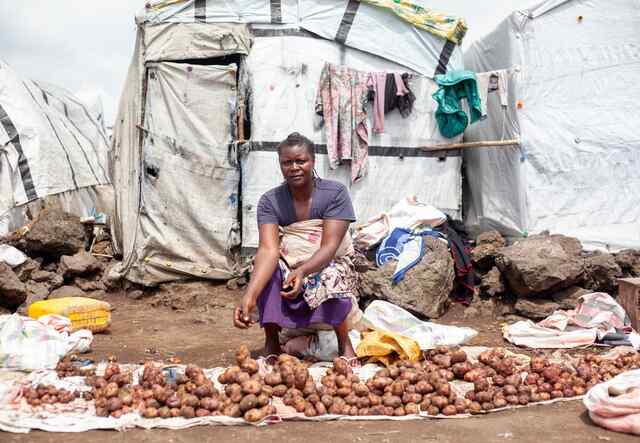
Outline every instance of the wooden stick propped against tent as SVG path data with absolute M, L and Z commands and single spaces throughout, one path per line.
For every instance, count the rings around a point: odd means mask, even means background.
M 520 144 L 520 139 L 511 139 L 509 140 L 489 141 L 467 142 L 456 143 L 448 144 L 441 144 L 429 146 L 421 146 L 420 149 L 424 151 L 444 151 L 462 149 L 485 147 L 490 147 L 511 146 Z

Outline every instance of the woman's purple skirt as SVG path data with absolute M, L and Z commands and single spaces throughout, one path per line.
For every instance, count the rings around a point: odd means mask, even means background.
M 282 287 L 282 271 L 277 268 L 268 284 L 261 293 L 257 302 L 260 318 L 260 324 L 263 328 L 265 324 L 275 323 L 283 328 L 295 329 L 308 327 L 313 324 L 326 324 L 334 327 L 339 325 L 346 319 L 352 308 L 352 302 L 350 298 L 330 299 L 324 302 L 315 309 L 311 309 L 301 293 L 295 300 L 283 299 L 280 294 Z

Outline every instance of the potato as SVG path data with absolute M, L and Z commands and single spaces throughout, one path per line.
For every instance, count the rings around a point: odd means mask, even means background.
M 522 405 L 526 405 L 529 403 L 530 397 L 528 394 L 522 394 L 518 396 L 519 404 Z
M 259 395 L 262 389 L 262 388 L 261 384 L 257 381 L 253 380 L 250 380 L 245 382 L 241 384 L 241 389 L 244 394 L 250 394 Z
M 248 358 L 242 362 L 243 363 L 239 365 L 242 371 L 249 373 L 251 375 L 257 373 L 259 368 L 258 364 L 255 359 Z
M 494 409 L 494 404 L 491 402 L 485 402 L 481 404 L 483 410 L 487 411 L 490 410 Z
M 343 388 L 339 388 L 337 391 L 337 396 L 342 397 L 346 397 L 352 393 L 352 391 L 350 387 L 345 387 Z
M 352 385 L 351 381 L 344 375 L 337 375 L 335 379 L 335 383 L 338 388 L 349 387 L 349 389 Z
M 148 408 L 153 408 L 157 409 L 161 407 L 160 403 L 156 400 L 154 398 L 150 398 L 150 399 L 145 400 L 145 406 Z
M 264 406 L 262 405 L 258 405 L 258 399 L 256 395 L 254 394 L 246 394 L 242 399 L 239 404 L 240 409 L 242 413 L 244 413 L 249 410 L 252 409 L 256 408 L 259 406 Z
M 281 397 L 285 395 L 288 389 L 286 385 L 280 384 L 276 386 L 275 386 L 273 390 L 273 395 L 277 397 Z
M 282 384 L 282 377 L 280 373 L 276 372 L 270 372 L 265 375 L 264 380 L 267 385 L 272 386 L 276 386 Z
M 450 368 L 452 363 L 451 358 L 449 355 L 443 354 L 433 356 L 432 361 L 441 368 Z
M 383 403 L 384 405 L 389 407 L 398 408 L 402 403 L 401 398 L 397 396 L 393 395 L 383 399 Z
M 304 415 L 307 417 L 316 417 L 317 415 L 317 411 L 314 405 L 310 403 L 307 403 L 305 408 L 304 411 Z
M 451 355 L 451 363 L 454 364 L 463 363 L 467 361 L 467 356 L 466 354 L 463 350 L 459 349 L 457 350 L 452 352 Z
M 396 396 L 402 396 L 404 393 L 404 384 L 401 383 L 397 381 L 391 385 L 391 393 Z
M 478 414 L 482 412 L 482 407 L 480 403 L 476 402 L 471 402 L 471 403 L 468 408 L 470 413 L 473 414 Z
M 119 388 L 117 384 L 112 382 L 109 382 L 104 389 L 104 395 L 108 398 L 114 397 L 118 395 Z M 56 394 L 53 394 L 49 393 L 50 397 L 51 396 Z
M 414 394 L 407 393 L 405 392 L 402 397 L 402 402 L 406 404 L 409 403 L 414 403 L 418 404 L 421 403 L 422 399 L 422 395 L 416 393 Z
M 516 405 L 519 404 L 519 399 L 517 395 L 509 395 L 505 397 L 505 399 L 508 403 L 512 405 Z
M 382 378 L 390 377 L 390 373 L 389 369 L 388 369 L 385 368 L 381 369 L 376 372 L 375 377 Z
M 385 415 L 385 407 L 381 405 L 376 405 L 378 406 L 373 406 L 373 407 L 369 409 L 369 415 L 377 416 L 381 416 Z
M 451 389 L 450 385 L 447 383 L 443 383 L 438 386 L 437 387 L 437 393 L 442 396 L 447 397 L 450 395 Z
M 455 415 L 457 414 L 457 410 L 455 406 L 453 405 L 449 405 L 442 409 L 442 414 L 448 416 Z
M 158 411 L 156 408 L 150 407 L 146 407 L 148 408 L 145 408 L 142 415 L 146 418 L 156 418 L 158 415 Z
M 121 409 L 123 405 L 123 403 L 121 399 L 117 397 L 113 397 L 108 399 L 107 403 L 107 407 L 108 411 L 112 412 Z
M 436 395 L 431 397 L 431 404 L 441 410 L 449 404 L 448 399 L 442 396 Z
M 575 396 L 580 396 L 585 395 L 586 391 L 585 387 L 581 386 L 575 386 L 572 388 Z
M 321 398 L 321 402 L 323 403 L 326 408 L 330 408 L 332 405 L 334 401 L 333 397 L 329 395 L 323 395 Z
M 515 395 L 519 394 L 518 393 L 518 391 L 516 387 L 512 385 L 506 385 L 503 387 L 503 391 L 506 396 Z
M 420 409 L 417 403 L 408 403 L 404 405 L 405 413 L 408 415 L 418 414 L 420 413 Z
M 340 415 L 342 414 L 342 410 L 343 406 L 336 404 L 332 404 L 329 408 L 328 410 L 329 414 Z
M 188 406 L 194 408 L 196 408 L 199 404 L 199 400 L 196 396 L 188 394 L 182 398 L 181 402 L 182 406 Z M 241 394 L 239 394 L 238 401 L 242 398 Z M 148 400 L 152 400 L 154 399 L 150 399 Z
M 391 366 L 388 368 L 389 372 L 389 377 L 393 379 L 395 379 L 399 376 L 400 372 L 398 367 L 396 366 Z
M 462 414 L 466 412 L 468 406 L 471 402 L 471 401 L 460 398 L 455 401 L 453 406 L 455 407 L 458 414 Z
M 247 346 L 243 344 L 244 345 L 241 345 L 236 353 L 235 358 L 236 356 L 236 361 L 239 365 L 249 358 L 250 354 L 249 350 Z
M 404 416 L 406 415 L 406 411 L 404 407 L 402 406 L 398 406 L 400 407 L 395 408 L 394 412 L 394 416 Z
M 440 409 L 437 407 L 433 405 L 432 405 L 427 408 L 427 414 L 432 416 L 436 416 L 440 414 Z
M 333 364 L 333 368 L 335 369 L 336 373 L 341 375 L 345 375 L 345 376 L 351 373 L 352 373 L 352 371 L 346 360 L 338 357 L 338 358 L 334 359 Z
M 238 418 L 242 416 L 242 412 L 237 404 L 233 404 L 226 407 L 222 410 L 223 415 L 231 417 Z M 186 417 L 185 416 L 184 406 L 182 412 L 183 417 Z
M 298 413 L 302 413 L 305 411 L 307 404 L 304 399 L 300 398 L 295 398 L 292 405 L 294 408 Z
M 495 398 L 493 401 L 495 408 L 501 408 L 506 407 L 508 403 L 505 398 Z
M 471 401 L 475 401 L 476 399 L 476 393 L 472 390 L 465 392 L 465 398 L 470 400 Z
M 400 380 L 405 380 L 412 384 L 416 383 L 418 381 L 418 377 L 417 373 L 413 370 L 405 370 L 400 376 Z
M 476 392 L 475 399 L 475 401 L 477 401 L 480 403 L 488 402 L 492 401 L 493 397 L 493 392 L 487 391 L 482 391 L 480 392 Z
M 314 406 L 316 410 L 316 415 L 325 415 L 327 412 L 327 407 L 321 402 L 316 402 L 314 405 Z
M 96 416 L 101 417 L 108 417 L 109 415 L 108 409 L 100 407 L 96 407 Z
M 353 406 L 358 404 L 359 397 L 356 396 L 355 393 L 351 392 L 350 394 L 345 397 L 345 401 L 348 405 Z
M 358 406 L 351 406 L 348 411 L 348 415 L 352 416 L 356 416 L 359 415 L 359 409 L 356 407 Z
M 460 363 L 454 363 L 451 369 L 455 376 L 456 377 L 460 379 L 463 379 L 465 374 L 470 371 L 471 371 L 471 365 L 467 362 L 464 362 Z
M 510 385 L 517 387 L 520 385 L 522 380 L 519 374 L 515 374 L 505 378 L 505 384 Z
M 564 396 L 563 391 L 559 390 L 555 390 L 551 392 L 551 398 L 555 399 L 556 398 L 563 398 Z
M 354 392 L 356 395 L 361 397 L 366 396 L 369 394 L 369 390 L 366 385 L 361 383 L 356 383 L 358 384 L 354 384 L 352 388 Z
M 368 397 L 357 397 L 358 401 L 357 400 L 357 405 L 359 409 L 368 408 L 371 406 L 370 402 Z
M 267 414 L 267 410 L 261 408 L 259 409 L 251 409 L 245 412 L 244 415 L 244 419 L 248 422 L 254 423 L 259 422 L 265 418 Z

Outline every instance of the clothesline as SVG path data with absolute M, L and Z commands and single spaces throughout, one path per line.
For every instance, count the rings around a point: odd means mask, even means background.
M 507 140 L 483 141 L 467 142 L 463 142 L 447 144 L 441 144 L 429 146 L 421 146 L 420 149 L 424 151 L 445 151 L 450 150 L 474 148 L 483 147 L 501 147 L 519 145 L 520 143 L 520 139 L 511 139 Z

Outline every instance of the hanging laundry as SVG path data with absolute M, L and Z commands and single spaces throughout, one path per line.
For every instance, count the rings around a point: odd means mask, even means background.
M 369 74 L 351 69 L 347 67 L 334 65 L 326 63 L 321 73 L 320 82 L 315 104 L 316 113 L 323 117 L 327 142 L 327 149 L 330 168 L 335 169 L 344 161 L 351 160 L 351 178 L 354 183 L 367 174 L 368 142 L 368 131 L 366 123 L 367 117 L 366 109 Z
M 507 107 L 508 101 L 508 70 L 499 70 L 497 71 L 486 72 L 476 74 L 478 93 L 480 97 L 481 109 L 481 119 L 485 119 L 487 116 L 487 106 L 488 94 L 491 92 L 496 92 L 499 96 L 501 106 Z
M 386 112 L 386 86 L 388 74 L 381 72 L 374 73 L 369 74 L 368 86 L 370 90 L 369 98 L 373 97 L 373 133 L 384 133 L 384 115 Z
M 373 100 L 374 120 L 373 132 L 378 133 L 384 133 L 384 115 L 396 109 L 398 109 L 403 118 L 407 118 L 412 111 L 415 96 L 406 84 L 408 78 L 408 74 L 388 73 L 372 73 L 368 84 L 370 88 L 369 99 Z
M 445 74 L 435 75 L 435 81 L 440 87 L 433 95 L 434 100 L 438 103 L 438 107 L 435 113 L 435 117 L 442 135 L 448 138 L 452 138 L 463 133 L 469 123 L 473 123 L 480 119 L 482 114 L 480 97 L 478 91 L 476 76 L 472 71 L 450 71 Z M 470 117 L 466 114 L 461 103 L 461 99 L 466 99 L 468 104 Z

